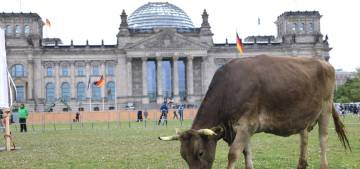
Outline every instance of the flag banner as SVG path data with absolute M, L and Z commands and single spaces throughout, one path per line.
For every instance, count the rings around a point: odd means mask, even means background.
M 100 79 L 94 82 L 94 84 L 98 87 L 100 87 L 104 86 L 105 82 L 105 80 L 102 74 L 100 78 Z
M 243 54 L 244 50 L 243 48 L 243 44 L 241 38 L 240 39 L 237 33 L 236 34 L 236 46 L 240 53 L 241 54 Z
M 3 108 L 9 108 L 9 81 L 8 77 L 6 52 L 5 43 L 5 30 L 0 28 L 0 94 L 0 109 Z

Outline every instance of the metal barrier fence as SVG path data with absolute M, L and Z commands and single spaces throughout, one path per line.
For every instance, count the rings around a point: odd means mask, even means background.
M 103 111 L 81 112 L 79 113 L 79 117 L 77 118 L 76 112 L 30 112 L 28 118 L 26 122 L 27 126 L 27 131 L 36 131 L 57 130 L 85 128 L 117 128 L 126 127 L 130 128 L 134 127 L 141 128 L 159 127 L 163 126 L 184 127 L 190 127 L 192 121 L 196 115 L 197 109 L 185 109 L 182 115 L 175 109 L 169 109 L 166 119 L 161 117 L 161 112 L 157 109 L 151 109 L 153 110 L 148 110 L 146 115 L 143 111 L 142 114 L 142 119 L 138 119 L 138 110 L 115 110 Z M 11 131 L 20 131 L 20 124 L 15 113 L 13 117 L 15 122 L 12 126 L 13 130 Z

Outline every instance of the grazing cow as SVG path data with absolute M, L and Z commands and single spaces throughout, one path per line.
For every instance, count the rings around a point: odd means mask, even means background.
M 206 169 L 211 168 L 215 156 L 217 140 L 222 139 L 228 143 L 230 147 L 228 155 L 228 169 L 234 169 L 236 161 L 242 152 L 245 158 L 245 169 L 253 169 L 250 147 L 250 138 L 253 134 L 261 132 L 270 133 L 280 136 L 289 136 L 295 134 L 300 134 L 300 155 L 297 169 L 303 169 L 307 167 L 307 152 L 308 134 L 317 123 L 319 130 L 321 169 L 328 169 L 326 154 L 329 117 L 332 115 L 337 133 L 344 147 L 351 149 L 345 133 L 344 126 L 334 108 L 333 103 L 333 94 L 335 82 L 335 75 L 333 67 L 328 63 L 322 60 L 299 57 L 272 57 L 264 55 L 253 57 L 235 59 L 217 70 L 214 76 L 204 99 L 193 122 L 191 129 L 178 133 L 174 136 L 158 137 L 162 140 L 181 140 L 181 155 L 188 164 L 190 169 Z

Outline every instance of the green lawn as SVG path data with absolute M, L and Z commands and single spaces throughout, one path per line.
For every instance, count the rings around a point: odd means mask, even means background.
M 129 122 L 121 122 L 120 124 L 116 122 L 89 123 L 65 124 L 29 125 L 28 133 L 19 133 L 18 127 L 12 126 L 16 143 L 22 149 L 10 152 L 0 152 L 0 168 L 12 169 L 17 168 L 100 168 L 135 168 L 143 169 L 154 168 L 158 169 L 171 168 L 187 168 L 186 163 L 182 159 L 179 152 L 179 141 L 167 142 L 162 142 L 157 139 L 158 136 L 171 135 L 175 133 L 174 128 L 181 126 L 177 121 L 170 121 L 168 127 L 162 126 L 155 126 L 153 122 L 148 122 L 145 129 L 145 123 L 139 123 L 131 122 L 129 127 Z M 299 136 L 297 135 L 285 138 L 267 134 L 255 134 L 252 139 L 252 143 L 254 167 L 258 169 L 280 169 L 285 168 L 292 169 L 296 167 L 299 151 Z M 353 151 L 349 152 L 344 150 L 337 137 L 332 122 L 330 127 L 328 159 L 330 168 L 335 169 L 360 169 L 360 118 L 348 117 L 345 120 L 347 128 L 348 134 Z M 310 133 L 309 148 L 309 168 L 319 168 L 319 156 L 318 135 L 317 128 Z M 215 163 L 213 169 L 226 168 L 228 145 L 223 141 L 219 141 L 217 151 Z M 237 164 L 237 168 L 244 168 L 243 158 L 241 158 Z M 191 122 L 186 120 L 182 127 L 183 130 L 189 127 Z

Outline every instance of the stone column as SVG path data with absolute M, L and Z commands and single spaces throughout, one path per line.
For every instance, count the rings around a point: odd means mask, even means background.
M 162 59 L 161 57 L 157 57 L 156 59 L 157 69 L 156 68 L 157 72 L 157 103 L 159 104 L 163 102 L 164 101 L 163 98 L 163 92 L 162 87 L 163 89 L 162 85 L 163 81 L 162 70 Z
M 41 73 L 43 69 L 43 66 L 41 64 L 41 60 L 39 59 L 35 59 L 34 61 L 34 65 L 33 70 L 34 68 L 34 74 L 32 82 L 34 87 L 34 93 L 33 97 L 36 99 L 45 98 L 45 93 L 42 92 L 45 87 L 46 86 L 42 85 L 43 77 L 41 77 Z
M 127 72 L 127 95 L 128 97 L 132 96 L 132 58 L 127 58 L 126 62 Z
M 192 102 L 194 101 L 193 98 L 194 91 L 193 82 L 193 58 L 192 56 L 188 56 L 187 58 L 186 71 L 187 93 L 187 100 L 188 102 Z
M 106 62 L 104 61 L 102 61 L 100 67 L 100 75 L 102 75 L 103 76 L 105 80 L 105 84 L 100 88 L 101 90 L 101 101 L 102 105 L 101 103 L 102 107 L 101 105 L 103 112 L 105 109 L 105 98 L 107 97 L 107 93 L 106 86 L 108 79 L 106 77 L 106 67 L 105 69 Z
M 144 57 L 142 59 L 142 86 L 143 92 L 142 103 L 144 104 L 148 104 L 149 102 L 148 91 L 147 74 L 147 59 L 148 58 Z
M 60 64 L 59 62 L 55 62 L 55 99 L 59 98 L 60 96 L 61 98 L 61 90 L 60 86 L 61 88 L 60 84 L 61 86 L 60 81 Z
M 173 88 L 172 87 L 173 91 L 173 99 L 175 103 L 179 103 L 180 99 L 179 94 L 179 78 L 178 65 L 177 60 L 178 62 L 178 56 L 174 56 L 172 59 L 172 78 L 173 82 L 172 80 Z
M 75 62 L 71 62 L 73 63 L 70 62 L 70 69 L 71 83 L 71 100 L 76 100 L 76 87 L 75 78 L 76 74 L 75 67 Z
M 101 97 L 103 100 L 106 96 L 106 92 L 105 92 L 107 80 L 105 70 L 106 72 L 105 67 L 105 61 L 103 61 L 102 63 L 101 61 L 100 68 L 100 75 L 102 75 L 104 77 L 105 81 L 105 82 L 104 86 L 100 88 L 101 90 Z
M 91 95 L 92 84 L 92 80 L 90 83 L 91 83 L 90 86 L 89 90 L 88 88 L 88 84 L 89 78 L 92 79 L 90 78 L 91 76 L 91 71 L 90 64 L 91 66 L 91 61 L 86 61 L 85 70 L 86 68 L 86 74 L 87 72 L 86 77 L 86 90 L 87 88 L 86 93 L 86 98 L 89 99 L 90 99 Z
M 33 84 L 33 71 L 34 73 L 33 68 L 33 64 L 35 63 L 31 60 L 28 60 L 27 69 L 28 74 L 27 75 L 27 84 L 26 93 L 27 93 L 25 98 L 26 100 L 29 99 L 33 99 L 33 91 L 34 93 Z
M 116 70 L 118 70 L 115 72 L 116 78 L 116 85 L 117 89 L 116 92 L 119 97 L 123 98 L 127 96 L 127 84 L 128 82 L 126 78 L 127 76 L 126 62 L 126 58 L 121 56 L 118 57 L 118 62 L 116 66 Z

